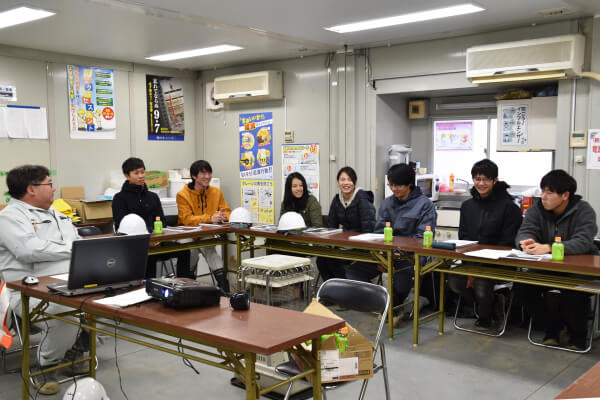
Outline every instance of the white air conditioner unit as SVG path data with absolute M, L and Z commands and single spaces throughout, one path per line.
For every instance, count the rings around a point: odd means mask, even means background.
M 283 99 L 283 75 L 281 71 L 262 71 L 251 73 L 218 77 L 214 81 L 214 98 L 219 101 L 224 102 L 234 102 Z
M 481 84 L 537 80 L 560 79 L 581 75 L 583 65 L 585 40 L 584 36 L 577 34 L 545 38 L 477 46 L 467 49 L 466 62 L 466 76 L 474 83 Z

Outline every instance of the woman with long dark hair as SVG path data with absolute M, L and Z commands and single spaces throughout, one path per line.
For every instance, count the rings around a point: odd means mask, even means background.
M 280 215 L 290 211 L 296 212 L 301 214 L 307 227 L 324 227 L 321 211 L 321 207 L 317 199 L 309 193 L 305 178 L 299 172 L 294 172 L 288 175 L 285 184 L 284 196 L 281 208 Z

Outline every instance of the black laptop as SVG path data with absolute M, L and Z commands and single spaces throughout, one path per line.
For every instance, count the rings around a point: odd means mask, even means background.
M 68 281 L 64 282 L 49 284 L 48 288 L 67 296 L 74 296 L 114 289 L 140 285 L 145 278 L 146 267 L 150 238 L 150 234 L 146 235 L 129 235 L 79 240 L 73 242 Z

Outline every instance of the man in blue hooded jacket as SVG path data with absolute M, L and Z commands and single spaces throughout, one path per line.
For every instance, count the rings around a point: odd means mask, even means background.
M 379 210 L 378 218 L 373 232 L 382 233 L 387 221 L 391 223 L 394 236 L 417 237 L 421 238 L 428 225 L 434 232 L 437 217 L 433 203 L 424 195 L 419 187 L 415 186 L 415 170 L 407 164 L 396 164 L 387 171 L 388 185 L 394 194 L 384 199 Z M 411 290 L 414 273 L 411 261 L 404 259 L 396 259 L 394 266 L 394 304 L 402 304 Z M 363 281 L 369 281 L 382 272 L 373 265 L 356 264 L 349 267 L 346 274 L 348 279 Z

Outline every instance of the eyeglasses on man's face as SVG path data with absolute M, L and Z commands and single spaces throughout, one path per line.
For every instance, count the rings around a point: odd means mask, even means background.
M 52 188 L 53 186 L 53 182 L 50 182 L 46 183 L 36 183 L 30 184 L 33 186 L 48 186 Z

